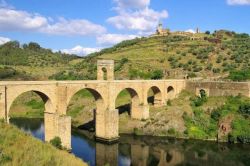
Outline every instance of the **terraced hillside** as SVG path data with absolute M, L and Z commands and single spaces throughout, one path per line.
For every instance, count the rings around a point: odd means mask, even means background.
M 163 37 L 153 37 L 136 39 L 122 42 L 110 48 L 105 49 L 97 53 L 92 54 L 87 57 L 81 62 L 76 64 L 75 66 L 80 72 L 84 74 L 88 73 L 94 76 L 95 74 L 95 64 L 97 59 L 114 59 L 116 62 L 115 73 L 117 79 L 150 79 L 171 78 L 182 78 L 186 76 L 193 77 L 201 77 L 205 78 L 212 77 L 220 77 L 227 78 L 231 71 L 230 78 L 237 80 L 248 79 L 250 78 L 249 70 L 250 66 L 249 56 L 250 58 L 250 38 L 248 34 L 237 34 L 233 32 L 225 31 L 218 31 L 212 34 L 194 34 L 195 39 L 187 36 L 182 36 L 173 34 Z M 241 72 L 246 73 L 243 77 Z
M 37 43 L 30 43 L 22 46 L 17 42 L 10 42 L 4 45 L 0 46 L 0 79 L 32 79 L 45 80 L 49 79 L 66 80 L 96 79 L 96 59 L 113 59 L 116 61 L 115 70 L 116 79 L 152 79 L 173 78 L 194 77 L 198 77 L 218 79 L 230 79 L 243 81 L 244 80 L 250 79 L 250 38 L 248 34 L 239 34 L 229 31 L 221 30 L 210 34 L 209 32 L 196 34 L 188 36 L 173 33 L 168 36 L 149 37 L 137 38 L 132 40 L 124 41 L 110 48 L 103 49 L 99 52 L 91 54 L 83 58 L 72 55 L 63 54 L 59 52 L 55 53 L 48 49 L 41 48 Z

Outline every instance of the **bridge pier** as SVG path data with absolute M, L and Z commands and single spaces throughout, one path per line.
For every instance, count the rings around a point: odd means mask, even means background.
M 44 115 L 44 119 L 45 137 L 45 141 L 47 141 L 48 142 L 56 137 L 59 137 L 61 140 L 63 148 L 64 147 L 67 149 L 71 149 L 71 117 L 63 115 L 59 115 L 55 113 L 51 113 L 45 112 Z
M 107 110 L 102 112 L 96 113 L 96 140 L 100 142 L 110 143 L 117 142 L 119 138 L 119 128 L 118 130 L 119 122 L 119 111 L 116 109 L 112 110 Z
M 150 118 L 149 117 L 149 105 L 147 104 L 148 105 L 144 105 L 132 106 L 131 111 L 131 118 L 134 119 L 141 120 Z

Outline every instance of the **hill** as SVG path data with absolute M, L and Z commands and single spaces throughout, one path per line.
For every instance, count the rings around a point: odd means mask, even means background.
M 45 79 L 67 80 L 96 79 L 96 63 L 97 59 L 111 59 L 115 60 L 115 73 L 116 79 L 150 79 L 195 77 L 199 77 L 213 79 L 229 79 L 242 81 L 250 79 L 250 38 L 248 34 L 238 34 L 234 32 L 224 30 L 220 30 L 210 34 L 210 32 L 194 34 L 190 36 L 175 33 L 165 36 L 144 37 L 131 40 L 124 41 L 110 48 L 103 49 L 99 52 L 93 53 L 83 58 L 72 55 L 61 54 L 60 52 L 54 53 L 50 50 L 41 48 L 38 44 L 34 43 L 27 44 L 20 47 L 18 42 L 10 42 L 0 47 L 0 63 L 2 66 L 0 69 L 0 79 L 6 78 L 11 78 L 6 74 L 2 77 L 1 70 L 6 70 L 11 73 L 10 68 L 20 75 L 18 78 L 47 80 Z M 24 75 L 29 77 L 25 78 Z M 14 76 L 12 79 L 16 79 Z
M 194 34 L 192 37 L 176 34 L 171 34 L 167 36 L 161 36 L 137 38 L 132 40 L 124 41 L 110 48 L 104 49 L 99 52 L 91 54 L 82 61 L 74 65 L 76 70 L 70 72 L 86 75 L 91 78 L 95 78 L 95 65 L 97 59 L 114 59 L 116 63 L 115 70 L 116 79 L 149 79 L 172 78 L 196 77 L 211 78 L 220 78 L 238 80 L 245 80 L 250 79 L 250 63 L 249 59 L 250 55 L 250 38 L 248 34 L 239 34 L 229 31 L 221 30 L 210 34 L 209 32 L 205 33 Z M 64 74 L 60 73 L 53 78 L 60 78 L 59 75 L 67 77 L 66 71 Z
M 47 79 L 52 74 L 70 67 L 70 62 L 78 58 L 80 58 L 75 55 L 70 55 L 64 54 L 60 52 L 55 53 L 48 49 L 42 48 L 39 44 L 32 42 L 25 44 L 21 46 L 18 41 L 12 41 L 0 46 L 0 79 L 9 79 L 16 80 L 20 79 L 25 80 L 34 80 Z

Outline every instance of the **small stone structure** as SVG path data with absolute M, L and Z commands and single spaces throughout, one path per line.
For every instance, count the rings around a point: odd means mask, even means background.
M 98 60 L 97 63 L 97 80 L 114 80 L 114 61 L 112 60 Z

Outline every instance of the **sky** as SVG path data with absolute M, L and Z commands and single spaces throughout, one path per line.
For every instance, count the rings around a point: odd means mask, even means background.
M 224 29 L 241 33 L 250 33 L 250 0 L 41 0 L 0 0 L 0 45 L 12 40 L 16 40 L 22 43 L 36 42 L 45 48 L 49 48 L 55 51 L 77 54 L 82 56 L 99 50 L 106 47 L 109 47 L 122 41 L 148 35 L 155 33 L 156 28 L 159 23 L 163 23 L 164 27 L 168 28 L 172 31 L 192 31 L 198 27 L 203 32 L 208 30 L 212 32 L 215 30 Z

